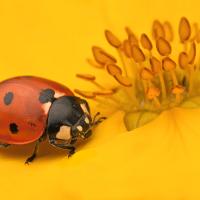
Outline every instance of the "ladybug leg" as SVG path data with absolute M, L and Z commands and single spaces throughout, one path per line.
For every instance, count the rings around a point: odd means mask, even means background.
M 40 142 L 42 141 L 40 139 L 36 141 L 36 144 L 33 152 L 31 156 L 27 158 L 27 161 L 26 159 L 25 164 L 29 164 L 31 162 L 35 159 L 38 152 Z
M 68 151 L 68 157 L 69 157 L 75 153 L 75 149 L 74 144 L 77 140 L 76 138 L 72 138 L 70 142 L 71 143 L 65 143 L 67 142 L 61 143 L 60 142 L 61 140 L 55 138 L 51 138 L 50 140 L 50 144 L 54 146 L 60 148 L 69 150 Z
M 0 148 L 6 148 L 11 145 L 9 144 L 3 143 L 5 144 L 0 144 Z
M 28 158 L 27 159 L 25 162 L 25 164 L 29 164 L 31 162 L 35 159 L 39 149 L 39 144 L 44 141 L 47 137 L 46 130 L 43 135 L 39 138 L 40 139 L 36 141 L 36 144 L 32 155 Z

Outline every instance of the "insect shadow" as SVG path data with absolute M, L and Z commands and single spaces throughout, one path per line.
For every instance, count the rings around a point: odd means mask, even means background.
M 35 143 L 30 143 L 32 144 L 18 145 L 12 145 L 6 148 L 0 148 L 0 157 L 8 157 L 14 159 L 19 159 L 23 158 L 25 159 L 32 154 L 32 153 L 34 149 Z M 48 141 L 45 141 L 40 144 L 39 149 L 37 156 L 37 159 L 44 158 L 49 159 L 57 157 L 62 157 L 67 156 L 67 152 L 64 150 L 55 148 L 48 143 Z
M 35 146 L 35 143 L 29 143 L 31 144 L 19 145 L 11 145 L 8 147 L 4 148 L 0 148 L 0 157 L 3 157 L 13 159 L 25 159 L 32 154 L 33 151 Z M 39 149 L 37 156 L 37 160 L 42 159 L 44 158 L 45 160 L 57 158 L 61 158 L 68 157 L 67 151 L 63 149 L 57 148 L 54 147 L 49 144 L 48 139 L 40 144 Z M 79 151 L 84 147 L 84 145 L 88 142 L 79 141 L 78 140 L 76 148 L 78 152 Z M 90 138 L 86 140 L 89 140 L 89 142 L 91 138 Z M 38 161 L 33 161 L 36 162 Z

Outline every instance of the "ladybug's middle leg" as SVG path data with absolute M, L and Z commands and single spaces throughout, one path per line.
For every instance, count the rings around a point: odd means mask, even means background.
M 60 143 L 61 141 L 60 139 L 54 138 L 50 138 L 50 144 L 54 146 L 60 148 L 69 150 L 68 151 L 68 157 L 69 157 L 75 153 L 75 148 L 74 144 L 77 140 L 76 137 L 71 139 L 70 143 L 66 143 L 66 141 L 62 143 Z

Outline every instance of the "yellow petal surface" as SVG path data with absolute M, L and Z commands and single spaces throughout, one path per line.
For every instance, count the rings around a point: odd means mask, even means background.
M 200 166 L 199 158 L 200 150 L 200 145 L 199 120 L 200 110 L 184 109 L 177 108 L 163 113 L 155 120 L 143 127 L 130 132 L 125 132 L 122 124 L 120 130 L 116 129 L 116 125 L 123 116 L 123 114 L 119 112 L 105 122 L 101 124 L 95 132 L 97 138 L 88 142 L 88 145 L 83 146 L 69 159 L 66 157 L 64 152 L 56 152 L 48 147 L 41 148 L 41 154 L 37 160 L 29 166 L 23 165 L 23 160 L 25 155 L 29 148 L 13 147 L 9 150 L 1 150 L 1 158 L 3 161 L 0 167 L 1 173 L 1 193 L 11 199 L 15 198 L 24 199 L 29 195 L 30 199 L 42 198 L 47 199 L 85 199 L 83 200 L 107 199 L 196 199 L 200 198 L 199 187 L 198 187 L 200 176 L 199 170 Z M 99 140 L 101 133 L 103 138 L 106 138 L 106 142 Z M 112 136 L 115 132 L 116 136 Z M 109 123 L 109 128 L 106 124 Z
M 31 166 L 24 166 L 24 160 L 29 156 L 33 149 L 33 145 L 13 146 L 8 149 L 0 149 L 0 199 L 23 199 L 73 200 L 100 200 L 158 199 L 200 199 L 199 185 L 200 175 L 200 167 L 199 160 L 200 150 L 199 119 L 200 111 L 192 110 L 176 109 L 162 114 L 153 122 L 132 132 L 126 132 L 123 122 L 123 113 L 117 112 L 96 128 L 92 137 L 78 148 L 78 152 L 68 160 L 66 152 L 52 147 L 47 143 L 41 145 L 39 156 Z M 95 74 L 101 82 L 112 85 L 112 77 L 108 78 L 101 70 L 97 72 L 86 64 L 85 59 L 91 56 L 90 49 L 93 44 L 104 46 L 106 42 L 102 35 L 105 29 L 111 30 L 121 37 L 121 28 L 128 25 L 138 33 L 148 31 L 153 19 L 170 20 L 173 26 L 183 14 L 194 21 L 199 21 L 199 1 L 193 0 L 183 0 L 182 2 L 170 0 L 159 1 L 155 0 L 150 1 L 144 0 L 139 1 L 119 0 L 76 0 L 72 1 L 34 0 L 27 1 L 23 0 L 0 0 L 0 22 L 1 26 L 0 37 L 0 56 L 1 80 L 18 75 L 34 75 L 46 77 L 60 82 L 72 88 L 89 89 L 89 84 L 75 78 L 76 73 L 86 73 Z M 93 111 L 99 109 L 92 107 Z

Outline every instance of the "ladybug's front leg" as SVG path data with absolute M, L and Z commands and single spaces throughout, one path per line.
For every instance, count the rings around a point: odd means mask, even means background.
M 68 151 L 68 157 L 69 157 L 75 153 L 75 148 L 74 144 L 77 140 L 76 138 L 72 138 L 70 142 L 71 143 L 66 143 L 66 141 L 62 143 L 60 143 L 61 140 L 60 139 L 52 138 L 50 140 L 50 144 L 54 146 L 60 148 L 69 150 Z

